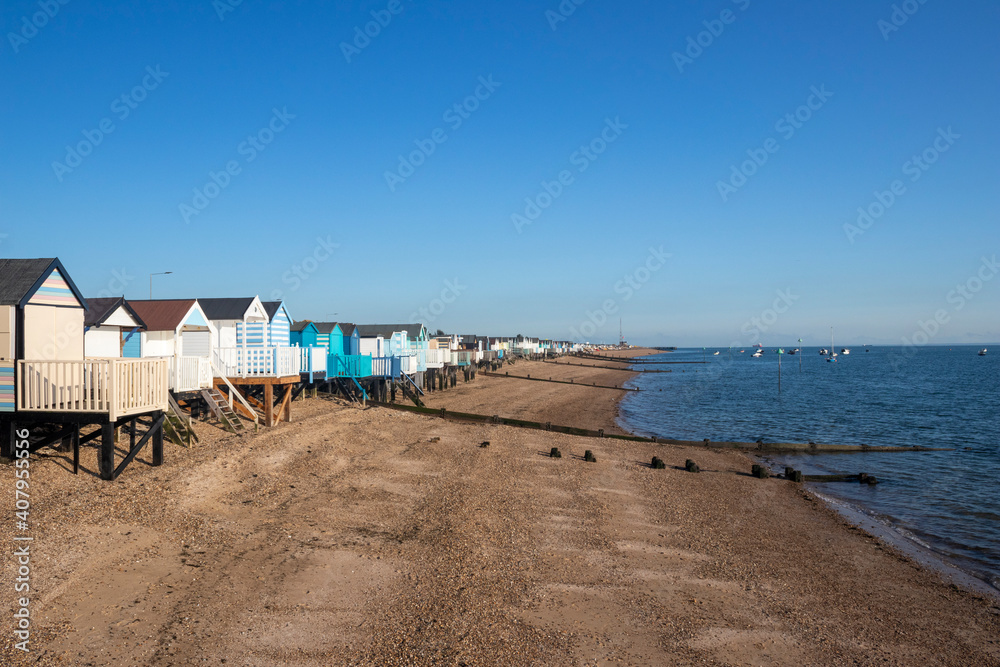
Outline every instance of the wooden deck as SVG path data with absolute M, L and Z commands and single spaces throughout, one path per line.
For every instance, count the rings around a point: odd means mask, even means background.
M 257 377 L 269 377 L 276 378 L 294 376 L 298 377 L 302 371 L 302 348 L 286 347 L 238 347 L 234 348 L 217 348 L 214 353 L 213 362 L 217 372 L 221 372 L 231 379 L 247 379 Z
M 104 414 L 111 421 L 134 415 L 163 411 L 168 408 L 168 363 L 166 359 L 87 359 L 78 361 L 51 361 L 19 360 L 17 365 L 16 390 L 16 412 L 21 413 L 77 413 Z

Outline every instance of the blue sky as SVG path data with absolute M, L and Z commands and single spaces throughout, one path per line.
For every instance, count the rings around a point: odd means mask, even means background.
M 653 2 L 425 2 L 125 2 L 37 1 L 2 4 L 0 178 L 1 253 L 13 257 L 59 256 L 86 294 L 112 293 L 146 299 L 152 272 L 156 297 L 281 295 L 296 318 L 378 321 L 420 319 L 449 331 L 616 340 L 619 316 L 631 342 L 665 345 L 785 345 L 798 338 L 821 345 L 835 326 L 839 343 L 898 343 L 923 329 L 932 343 L 1000 342 L 1000 276 L 992 259 L 1000 250 L 997 204 L 1000 144 L 1000 6 L 984 0 L 951 3 L 911 0 L 894 16 L 893 2 Z M 857 227 L 859 206 L 878 214 Z M 933 164 L 911 162 L 926 151 Z

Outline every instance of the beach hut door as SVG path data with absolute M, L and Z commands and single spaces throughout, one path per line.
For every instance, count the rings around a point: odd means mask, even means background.
M 182 356 L 189 357 L 209 357 L 211 348 L 211 335 L 210 331 L 185 331 L 181 333 L 182 341 Z

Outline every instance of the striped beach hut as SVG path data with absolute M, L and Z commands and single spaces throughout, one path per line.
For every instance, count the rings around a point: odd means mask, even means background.
M 205 314 L 216 328 L 215 347 L 220 348 L 263 347 L 271 346 L 268 335 L 269 316 L 259 298 L 255 296 L 239 298 L 201 298 L 197 300 Z
M 270 346 L 287 347 L 291 345 L 290 328 L 292 321 L 284 303 L 280 301 L 261 302 L 268 317 L 267 332 L 267 339 Z
M 343 346 L 343 332 L 339 324 L 335 322 L 313 322 L 317 329 L 317 345 L 326 347 L 330 354 L 342 354 Z

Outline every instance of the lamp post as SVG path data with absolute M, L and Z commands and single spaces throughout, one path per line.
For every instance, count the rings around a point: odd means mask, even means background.
M 172 274 L 172 271 L 163 272 L 153 273 L 149 275 L 149 297 L 152 301 L 152 277 L 156 275 L 167 275 Z

